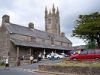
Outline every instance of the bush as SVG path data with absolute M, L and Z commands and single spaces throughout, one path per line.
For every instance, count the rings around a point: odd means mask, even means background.
M 0 66 L 4 66 L 5 65 L 4 61 L 0 61 Z

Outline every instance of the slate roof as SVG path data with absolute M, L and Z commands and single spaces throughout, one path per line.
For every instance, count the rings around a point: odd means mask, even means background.
M 42 31 L 35 29 L 32 30 L 28 27 L 23 26 L 15 24 L 10 23 L 7 27 L 7 28 L 10 33 L 14 33 L 24 35 L 36 37 L 38 37 L 42 39 L 50 39 L 51 36 L 52 38 L 53 36 L 54 40 L 59 41 L 70 43 L 72 42 L 65 37 L 63 37 L 59 35 L 54 34 L 56 35 L 48 33 L 44 31 Z
M 19 40 L 17 39 L 11 39 L 11 40 L 15 45 L 20 46 L 32 47 L 39 48 L 44 48 L 51 49 L 64 50 L 73 50 L 73 48 L 64 47 L 60 46 L 55 46 L 47 45 L 43 45 L 31 42 Z

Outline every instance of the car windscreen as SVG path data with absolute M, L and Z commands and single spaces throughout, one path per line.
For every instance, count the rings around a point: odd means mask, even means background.
M 87 54 L 89 52 L 85 51 L 83 51 L 79 54 Z

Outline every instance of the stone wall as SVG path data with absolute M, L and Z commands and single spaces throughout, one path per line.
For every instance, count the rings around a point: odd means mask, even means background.
M 12 42 L 10 40 L 10 33 L 7 31 L 6 26 L 7 25 L 3 25 L 1 28 L 0 33 L 0 58 L 4 60 L 9 56 L 9 61 L 10 65 L 15 65 L 16 59 L 16 48 Z
M 0 36 L 0 57 L 4 58 L 4 59 L 8 56 L 10 48 L 10 37 L 9 33 L 6 29 L 6 27 L 2 27 L 1 29 Z
M 54 72 L 59 74 L 60 73 L 65 73 L 65 75 L 100 75 L 100 67 L 85 67 L 71 66 L 58 66 L 44 65 L 39 65 L 38 67 L 39 71 L 43 71 Z
M 17 51 L 16 53 L 17 49 L 16 47 L 11 41 L 10 43 L 10 47 L 9 56 L 9 60 L 10 66 L 15 66 L 16 65 L 16 61 L 17 53 L 16 55 Z

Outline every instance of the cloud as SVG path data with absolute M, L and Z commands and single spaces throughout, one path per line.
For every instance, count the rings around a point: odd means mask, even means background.
M 29 26 L 28 25 L 29 22 L 33 22 L 35 24 L 35 28 L 40 30 L 44 30 L 45 27 L 44 22 L 44 14 L 45 6 L 49 7 L 48 8 L 48 9 L 52 8 L 52 6 L 54 3 L 56 8 L 58 5 L 60 12 L 60 17 L 61 27 L 61 31 L 65 32 L 67 37 L 72 41 L 73 45 L 75 45 L 84 44 L 82 40 L 78 41 L 76 41 L 80 39 L 78 38 L 71 37 L 72 31 L 75 25 L 75 21 L 81 13 L 82 14 L 88 14 L 93 12 L 100 11 L 100 0 L 5 0 L 7 1 L 3 0 L 0 0 L 0 16 L 1 17 L 5 14 L 6 14 L 10 15 L 11 19 L 11 22 L 25 26 Z M 1 18 L 0 18 L 0 22 L 1 22 Z

